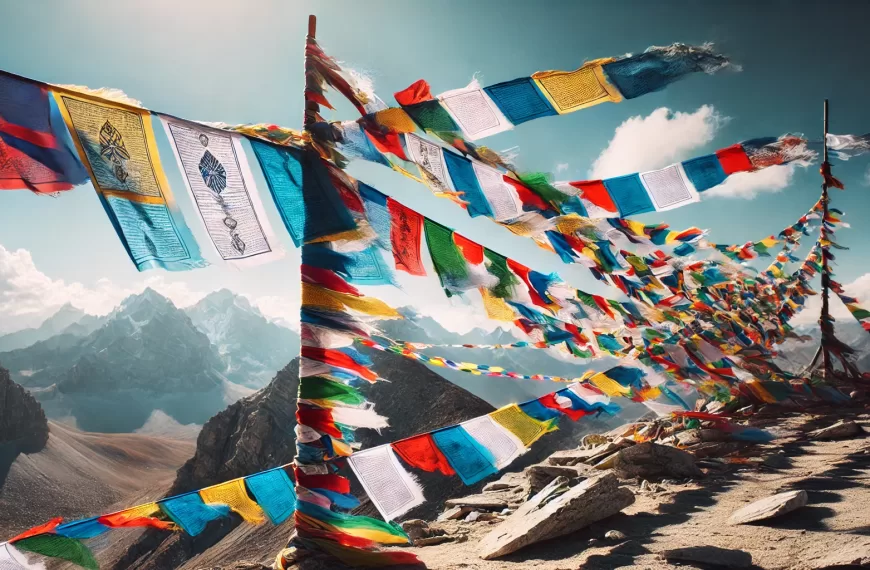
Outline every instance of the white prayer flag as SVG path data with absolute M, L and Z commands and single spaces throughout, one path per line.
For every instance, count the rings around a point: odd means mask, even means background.
M 527 450 L 520 439 L 496 422 L 491 417 L 486 415 L 459 424 L 469 433 L 469 435 L 489 451 L 495 459 L 497 469 L 502 469 Z
M 424 502 L 423 490 L 418 482 L 403 468 L 389 444 L 354 453 L 349 459 L 349 464 L 362 485 L 368 496 L 386 521 L 392 520 Z
M 258 264 L 283 257 L 283 252 L 267 218 L 241 143 L 241 137 L 194 123 L 160 116 L 184 180 L 216 251 L 223 260 L 238 265 Z
M 431 189 L 436 192 L 450 191 L 454 189 L 444 159 L 442 147 L 415 134 L 409 132 L 405 137 L 406 146 L 414 163 L 420 168 L 421 175 Z
M 472 160 L 472 166 L 479 184 L 491 207 L 496 221 L 503 221 L 516 218 L 523 213 L 521 202 L 515 188 L 505 181 L 502 173 L 496 169 L 476 161 Z
M 699 195 L 686 174 L 681 164 L 675 164 L 662 169 L 640 173 L 640 178 L 652 201 L 656 211 L 664 211 L 680 207 L 686 204 L 700 201 Z
M 41 563 L 32 564 L 28 562 L 25 556 L 12 545 L 4 542 L 0 544 L 0 570 L 45 570 L 45 566 Z
M 480 87 L 475 79 L 467 87 L 449 91 L 441 94 L 438 98 L 469 140 L 475 140 L 508 130 L 512 129 L 513 125 L 502 113 L 492 100 Z

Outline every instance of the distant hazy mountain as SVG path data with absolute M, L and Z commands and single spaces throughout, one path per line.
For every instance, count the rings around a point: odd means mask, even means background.
M 268 320 L 243 297 L 236 295 L 225 288 L 208 295 L 195 305 L 185 310 L 195 326 L 206 335 L 217 350 L 225 366 L 223 373 L 230 381 L 259 389 L 268 384 L 277 372 L 299 353 L 299 337 L 297 333 Z
M 129 297 L 107 317 L 101 326 L 84 337 L 63 333 L 25 348 L 0 354 L 0 362 L 10 370 L 13 379 L 30 390 L 42 404 L 49 418 L 74 418 L 77 426 L 87 431 L 128 432 L 142 427 L 155 410 L 161 410 L 181 424 L 201 424 L 228 403 L 249 394 L 251 390 L 229 382 L 223 374 L 225 365 L 206 335 L 195 327 L 186 313 L 178 309 L 167 299 L 147 288 L 142 294 Z
M 431 356 L 442 356 L 458 362 L 464 361 L 499 366 L 509 370 L 525 374 L 545 374 L 569 378 L 580 377 L 590 366 L 569 358 L 560 360 L 551 349 L 520 348 L 514 349 L 479 349 L 437 347 L 420 351 Z M 400 309 L 405 319 L 380 321 L 377 326 L 386 336 L 394 340 L 440 344 L 509 344 L 519 340 L 509 332 L 499 328 L 491 332 L 476 328 L 463 335 L 448 331 L 431 317 L 422 315 L 407 306 Z M 466 390 L 496 406 L 529 400 L 559 389 L 565 385 L 546 381 L 533 382 L 508 378 L 496 378 L 474 375 L 445 368 L 433 368 L 437 373 Z M 608 359 L 596 362 L 595 367 L 601 369 L 612 362 Z
M 802 371 L 811 361 L 818 349 L 821 337 L 821 332 L 818 325 L 809 325 L 796 328 L 795 334 L 807 336 L 812 339 L 803 341 L 795 339 L 790 339 L 778 346 L 779 355 L 777 363 L 785 369 L 791 371 Z M 835 325 L 835 333 L 838 338 L 856 351 L 856 364 L 861 372 L 870 371 L 870 336 L 855 320 L 838 319 Z
M 21 348 L 26 348 L 40 341 L 46 340 L 61 333 L 67 333 L 76 336 L 85 336 L 100 326 L 105 318 L 86 314 L 79 309 L 67 303 L 38 327 L 26 329 L 0 336 L 0 353 Z

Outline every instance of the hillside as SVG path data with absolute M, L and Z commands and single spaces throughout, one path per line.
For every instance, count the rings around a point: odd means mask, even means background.
M 229 403 L 251 393 L 250 389 L 229 382 L 222 373 L 225 367 L 216 349 L 205 334 L 195 327 L 188 316 L 167 299 L 147 288 L 142 294 L 129 297 L 105 319 L 102 325 L 83 337 L 65 333 L 40 341 L 28 347 L 0 354 L 0 362 L 11 371 L 12 379 L 29 389 L 42 404 L 51 419 L 63 419 L 86 431 L 107 432 L 131 432 L 144 426 L 155 410 L 161 410 L 181 424 L 200 424 Z

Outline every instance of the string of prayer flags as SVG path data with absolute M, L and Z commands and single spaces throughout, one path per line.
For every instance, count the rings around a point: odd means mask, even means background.
M 840 299 L 852 315 L 865 331 L 870 332 L 870 311 L 860 306 L 859 301 L 855 298 L 849 296 L 842 292 L 842 288 L 837 282 L 832 282 L 831 287 L 837 294 Z
M 161 116 L 161 120 L 179 166 L 183 178 L 210 238 L 221 259 L 235 264 L 260 263 L 280 258 L 283 253 L 267 218 L 239 136 L 209 128 L 197 124 Z
M 172 270 L 186 270 L 206 265 L 176 206 L 158 154 L 150 113 L 144 109 L 62 90 L 53 94 L 104 208 L 130 257 L 139 271 L 157 267 Z
M 68 190 L 87 181 L 87 172 L 73 151 L 64 144 L 62 133 L 57 127 L 56 121 L 52 120 L 48 88 L 43 85 L 0 72 L 0 190 L 28 189 L 34 192 L 46 194 Z

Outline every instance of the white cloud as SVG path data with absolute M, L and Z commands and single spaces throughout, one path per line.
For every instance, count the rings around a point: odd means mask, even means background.
M 866 186 L 870 186 L 870 168 L 869 166 L 866 172 L 865 172 L 863 180 L 863 184 Z
M 293 299 L 289 297 L 277 296 L 265 296 L 251 299 L 251 301 L 260 311 L 266 318 L 298 331 L 298 325 L 301 299 L 297 298 Z
M 558 163 L 556 166 L 556 170 L 555 168 L 556 173 L 560 173 L 568 170 L 570 166 L 568 163 Z
M 703 105 L 692 113 L 674 112 L 664 107 L 654 110 L 648 117 L 637 116 L 627 119 L 616 129 L 613 137 L 594 163 L 589 176 L 594 179 L 610 177 L 659 168 L 690 157 L 694 150 L 710 142 L 727 118 L 720 116 L 713 106 Z
M 816 295 L 808 299 L 803 309 L 789 322 L 794 326 L 812 326 L 817 324 L 821 308 L 821 295 Z M 864 308 L 870 306 L 870 273 L 866 273 L 849 284 L 842 284 L 847 296 L 855 297 Z M 830 297 L 829 308 L 830 313 L 838 322 L 850 322 L 854 319 L 843 303 L 838 299 L 836 294 L 832 292 Z M 820 291 L 820 286 L 816 288 Z
M 787 187 L 791 182 L 796 168 L 795 164 L 771 166 L 754 172 L 743 172 L 730 175 L 723 184 L 712 188 L 703 193 L 704 198 L 713 197 L 724 197 L 750 199 L 763 192 L 777 192 Z

